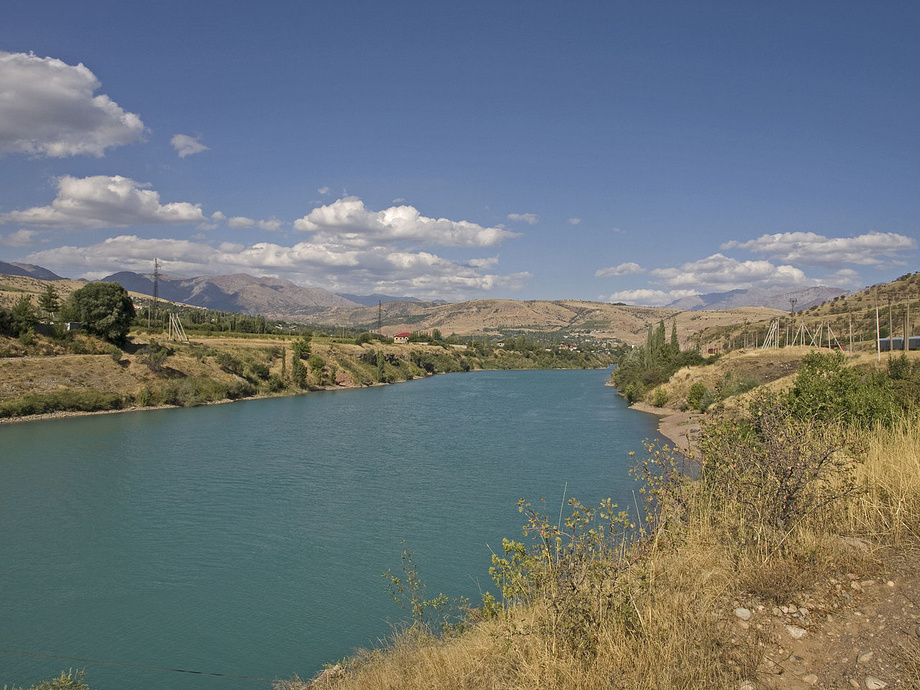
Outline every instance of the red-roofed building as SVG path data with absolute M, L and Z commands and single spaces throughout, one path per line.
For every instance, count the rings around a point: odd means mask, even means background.
M 402 333 L 395 335 L 393 340 L 394 344 L 404 344 L 409 343 L 410 333 Z

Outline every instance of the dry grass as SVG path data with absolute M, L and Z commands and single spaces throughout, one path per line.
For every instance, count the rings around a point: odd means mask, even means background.
M 864 492 L 860 498 L 849 505 L 850 528 L 855 533 L 894 545 L 920 541 L 920 421 L 910 420 L 892 429 L 880 428 L 866 438 L 867 443 L 865 461 L 857 469 L 857 479 Z

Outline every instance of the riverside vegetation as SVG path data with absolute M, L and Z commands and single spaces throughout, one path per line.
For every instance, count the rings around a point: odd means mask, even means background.
M 646 505 L 641 513 L 622 511 L 608 502 L 592 509 L 570 499 L 568 516 L 523 501 L 518 505 L 526 519 L 523 541 L 506 539 L 491 564 L 498 592 L 484 595 L 481 605 L 451 610 L 446 596 L 428 598 L 411 557 L 404 553 L 404 577 L 386 574 L 391 586 L 413 617 L 380 649 L 360 652 L 332 666 L 312 681 L 279 680 L 277 690 L 308 688 L 694 688 L 785 687 L 767 672 L 768 651 L 778 644 L 762 628 L 734 626 L 753 610 L 786 610 L 790 601 L 809 600 L 814 616 L 843 613 L 850 595 L 838 585 L 879 571 L 891 553 L 914 554 L 920 540 L 920 426 L 917 422 L 917 402 L 920 398 L 920 360 L 896 356 L 881 370 L 853 369 L 839 353 L 812 353 L 790 386 L 778 391 L 761 388 L 746 394 L 744 403 L 711 412 L 691 456 L 698 470 L 691 480 L 684 459 L 665 445 L 650 442 L 635 470 Z M 903 635 L 891 649 L 890 681 L 920 688 L 920 640 Z M 866 675 L 868 687 L 885 687 L 885 681 Z M 812 684 L 820 679 L 807 676 L 790 682 Z M 820 624 L 794 620 L 813 629 Z M 790 634 L 807 630 L 789 625 Z
M 56 413 L 82 413 L 168 405 L 189 406 L 261 396 L 288 395 L 310 391 L 398 382 L 440 373 L 482 369 L 595 368 L 607 366 L 611 360 L 604 350 L 546 348 L 524 338 L 512 339 L 507 347 L 497 348 L 482 340 L 442 337 L 437 331 L 408 345 L 394 345 L 391 339 L 367 332 L 346 335 L 301 327 L 275 329 L 262 317 L 197 309 L 183 313 L 183 327 L 192 339 L 188 342 L 167 341 L 163 321 L 136 315 L 127 293 L 115 283 L 91 283 L 60 301 L 50 285 L 37 306 L 24 294 L 12 309 L 0 309 L 0 420 Z M 81 321 L 83 330 L 68 333 L 60 324 L 66 320 Z M 52 326 L 47 323 L 54 314 L 59 318 Z

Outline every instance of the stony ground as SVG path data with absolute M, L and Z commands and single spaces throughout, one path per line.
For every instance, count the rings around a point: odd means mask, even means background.
M 920 550 L 905 550 L 893 555 L 885 554 L 880 565 L 868 579 L 851 573 L 819 583 L 814 594 L 801 595 L 783 605 L 769 604 L 753 599 L 736 599 L 728 603 L 726 615 L 735 644 L 746 642 L 761 646 L 764 653 L 758 668 L 756 681 L 743 684 L 741 690 L 769 689 L 794 690 L 805 688 L 863 688 L 878 690 L 885 688 L 920 688 Z

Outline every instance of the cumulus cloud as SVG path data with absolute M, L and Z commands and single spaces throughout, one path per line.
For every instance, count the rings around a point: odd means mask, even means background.
M 261 229 L 267 231 L 275 232 L 280 230 L 282 225 L 281 221 L 275 218 L 271 218 L 267 220 L 261 220 L 257 222 L 257 226 Z
M 327 195 L 330 193 L 330 189 L 328 186 L 324 186 L 317 189 L 317 192 L 322 195 Z
M 811 232 L 791 232 L 764 235 L 756 239 L 745 242 L 732 241 L 722 245 L 722 249 L 743 249 L 785 262 L 833 268 L 839 268 L 847 264 L 877 266 L 897 263 L 897 256 L 918 246 L 916 240 L 896 233 L 881 233 L 873 231 L 858 236 L 845 238 L 831 238 Z
M 577 225 L 581 223 L 581 219 L 577 217 L 573 217 L 568 220 L 569 224 L 573 225 Z
M 677 268 L 665 268 L 655 269 L 650 272 L 662 283 L 671 288 L 686 288 L 701 291 L 723 291 L 768 286 L 807 286 L 817 284 L 814 280 L 808 278 L 801 269 L 788 265 L 777 266 L 768 261 L 740 261 L 717 253 L 701 260 L 686 263 Z
M 294 222 L 294 229 L 316 234 L 317 241 L 341 243 L 348 246 L 363 247 L 379 244 L 408 243 L 427 246 L 480 247 L 497 245 L 506 239 L 519 235 L 497 227 L 484 227 L 468 221 L 454 221 L 442 218 L 436 219 L 423 216 L 414 207 L 406 205 L 395 206 L 376 212 L 368 210 L 361 199 L 354 197 L 346 197 L 320 207 Z
M 267 242 L 256 243 L 249 246 L 227 243 L 215 247 L 207 243 L 169 239 L 146 239 L 131 235 L 122 235 L 88 247 L 67 246 L 33 253 L 26 259 L 37 264 L 67 269 L 68 274 L 82 273 L 83 277 L 97 276 L 121 270 L 148 271 L 153 257 L 158 257 L 164 271 L 177 275 L 217 274 L 238 272 L 285 277 L 296 282 L 352 292 L 377 292 L 398 290 L 423 297 L 457 299 L 499 288 L 519 289 L 531 278 L 529 273 L 502 275 L 485 272 L 495 264 L 489 259 L 458 262 L 425 251 L 413 252 L 380 246 L 362 248 L 305 241 L 289 247 Z
M 19 247 L 26 247 L 30 246 L 34 243 L 37 233 L 34 231 L 22 229 L 5 235 L 0 235 L 0 246 Z
M 635 262 L 627 262 L 614 267 L 610 267 L 599 269 L 595 272 L 595 277 L 612 277 L 630 275 L 645 273 L 647 271 Z
M 184 158 L 188 156 L 211 150 L 199 141 L 200 137 L 194 137 L 182 134 L 176 134 L 171 139 L 171 144 L 178 154 L 180 158 Z
M 232 217 L 227 220 L 227 225 L 232 228 L 238 229 L 243 228 L 250 228 L 255 227 L 256 223 L 254 219 L 238 216 Z
M 526 213 L 520 214 L 516 213 L 512 213 L 507 216 L 508 220 L 516 222 L 523 222 L 534 226 L 539 220 L 538 215 L 531 213 Z
M 124 110 L 106 95 L 92 95 L 102 86 L 95 75 L 81 63 L 75 66 L 50 57 L 41 58 L 31 54 L 0 52 L 0 135 L 0 156 L 7 153 L 21 153 L 33 156 L 63 157 L 83 154 L 101 157 L 107 148 L 124 145 L 143 140 L 146 130 L 139 116 Z
M 664 306 L 684 297 L 700 294 L 698 291 L 690 289 L 680 290 L 671 290 L 667 291 L 654 289 L 635 289 L 616 292 L 606 297 L 606 301 L 615 302 L 623 302 L 629 304 L 645 306 Z
M 65 175 L 57 179 L 57 195 L 50 205 L 0 214 L 0 223 L 19 223 L 44 227 L 63 228 L 91 228 L 124 227 L 136 224 L 166 224 L 170 225 L 205 222 L 205 218 L 198 204 L 179 202 L 161 204 L 159 194 L 146 184 L 119 176 L 95 176 L 80 178 Z

